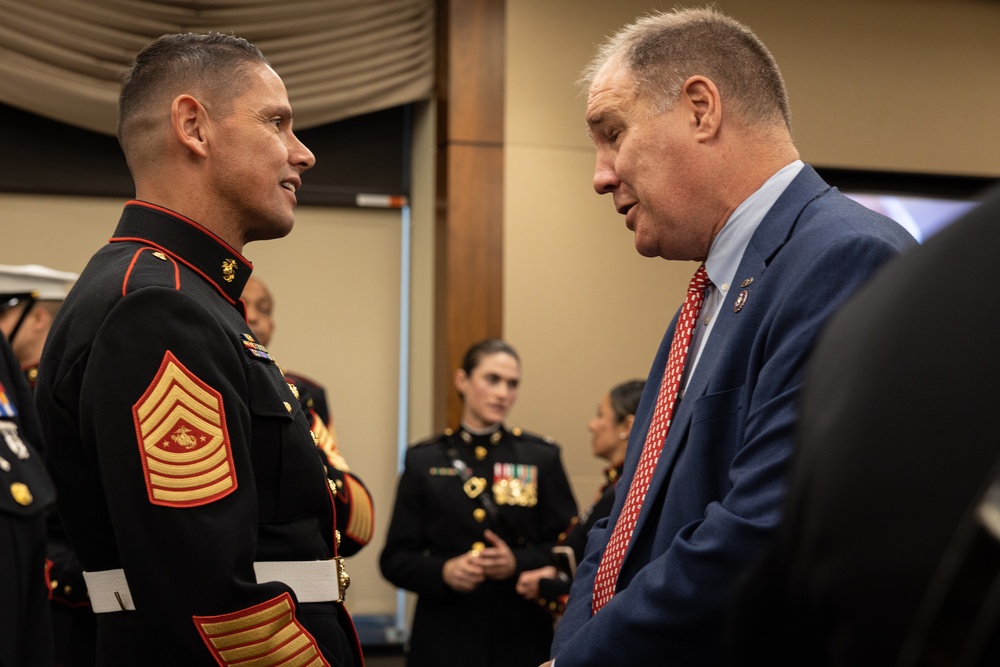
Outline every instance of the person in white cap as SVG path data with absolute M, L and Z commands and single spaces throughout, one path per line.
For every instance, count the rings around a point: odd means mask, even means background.
M 45 339 L 57 312 L 78 274 L 54 269 L 36 264 L 21 265 L 0 265 L 0 330 L 10 343 L 16 357 L 27 378 L 29 387 L 33 389 L 37 378 L 37 369 Z
M 9 342 L 17 362 L 25 376 L 29 390 L 34 391 L 44 343 L 56 314 L 78 274 L 35 264 L 21 265 L 0 265 L 0 330 Z M 88 667 L 96 663 L 96 622 L 83 576 L 83 570 L 58 517 L 53 511 L 47 521 L 47 556 L 50 602 L 56 664 L 66 667 Z M 34 444 L 41 447 L 40 441 Z

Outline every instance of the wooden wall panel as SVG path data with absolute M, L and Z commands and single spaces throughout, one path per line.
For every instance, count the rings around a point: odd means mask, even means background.
M 453 385 L 453 375 L 466 348 L 480 338 L 502 335 L 503 235 L 504 76 L 505 0 L 439 0 L 437 5 L 438 45 L 437 106 L 438 112 L 435 311 L 434 427 L 438 429 L 458 424 L 462 405 Z

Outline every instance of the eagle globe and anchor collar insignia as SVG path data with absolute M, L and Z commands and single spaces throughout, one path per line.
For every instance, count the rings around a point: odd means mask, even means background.
M 201 380 L 183 365 L 171 352 L 167 351 L 156 374 L 145 393 L 132 409 L 141 460 L 149 499 L 152 504 L 180 508 L 205 505 L 227 496 L 237 488 L 235 468 L 221 394 Z

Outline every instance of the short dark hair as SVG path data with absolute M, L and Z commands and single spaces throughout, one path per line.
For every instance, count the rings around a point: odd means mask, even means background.
M 606 41 L 582 74 L 581 83 L 589 86 L 603 66 L 612 60 L 621 63 L 635 80 L 639 94 L 648 100 L 655 111 L 670 110 L 678 98 L 683 82 L 693 75 L 704 75 L 716 84 L 724 101 L 730 105 L 747 121 L 765 124 L 781 121 L 791 130 L 791 114 L 785 85 L 776 61 L 763 43 L 749 27 L 712 8 L 680 9 L 670 12 L 653 12 L 624 27 Z
M 270 65 L 259 49 L 244 38 L 220 33 L 182 33 L 163 35 L 152 42 L 138 53 L 133 64 L 123 75 L 118 108 L 118 140 L 128 156 L 126 145 L 134 132 L 141 131 L 144 122 L 149 124 L 153 103 L 162 96 L 180 94 L 182 86 L 189 88 L 189 92 L 207 95 L 212 91 L 226 91 L 215 98 L 223 106 L 243 93 L 251 82 L 248 73 L 250 64 Z M 227 108 L 221 108 L 218 113 L 228 113 Z
M 472 345 L 466 352 L 463 358 L 461 367 L 467 376 L 471 376 L 472 373 L 484 357 L 497 353 L 505 353 L 511 356 L 520 364 L 520 359 L 518 354 L 512 346 L 504 340 L 496 338 L 487 338 Z
M 645 381 L 636 379 L 624 382 L 615 386 L 609 392 L 611 408 L 615 414 L 616 422 L 622 422 L 630 415 L 634 416 L 638 407 L 645 385 Z

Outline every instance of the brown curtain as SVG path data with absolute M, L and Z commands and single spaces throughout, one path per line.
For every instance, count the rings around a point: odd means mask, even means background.
M 427 98 L 432 94 L 434 65 L 433 0 L 295 0 L 277 3 L 273 0 L 91 0 L 0 0 L 0 102 L 89 130 L 114 135 L 119 77 L 143 45 L 165 33 L 219 31 L 243 36 L 258 46 L 283 78 L 295 111 L 296 127 L 302 129 Z

